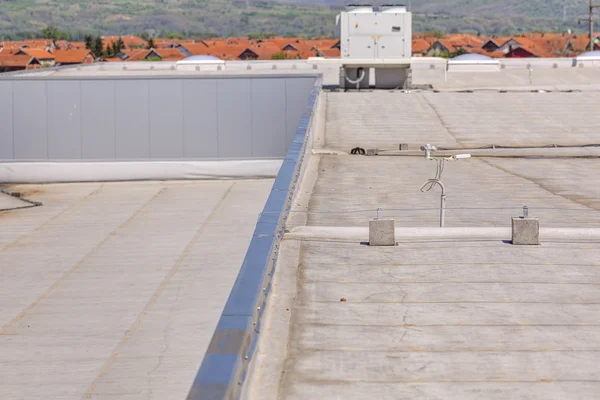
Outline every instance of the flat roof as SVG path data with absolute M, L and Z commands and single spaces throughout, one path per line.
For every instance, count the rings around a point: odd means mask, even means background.
M 3 295 L 0 310 L 0 365 L 0 397 L 70 399 L 87 397 L 110 399 L 146 398 L 184 399 L 199 366 L 241 265 L 257 221 L 273 183 L 273 179 L 255 180 L 144 182 L 26 185 L 10 186 L 11 190 L 21 191 L 26 198 L 43 202 L 44 206 L 0 212 L 0 258 L 4 261 L 0 270 L 0 291 Z
M 244 398 L 291 400 L 310 398 L 377 399 L 420 398 L 471 399 L 541 398 L 558 399 L 573 397 L 593 398 L 600 389 L 600 374 L 595 362 L 600 354 L 600 276 L 598 243 L 562 240 L 542 241 L 542 246 L 516 246 L 494 237 L 404 240 L 394 247 L 369 247 L 365 242 L 320 234 L 311 236 L 310 232 L 325 232 L 331 227 L 342 230 L 366 229 L 379 208 L 401 228 L 438 227 L 440 194 L 438 187 L 423 194 L 418 188 L 435 174 L 435 163 L 412 151 L 398 152 L 399 143 L 407 143 L 410 150 L 427 143 L 466 152 L 488 145 L 535 147 L 530 154 L 514 155 L 515 149 L 493 149 L 488 155 L 447 163 L 442 178 L 447 190 L 446 227 L 510 227 L 511 217 L 522 215 L 522 206 L 529 205 L 529 215 L 539 217 L 541 227 L 600 228 L 600 190 L 595 186 L 598 151 L 584 157 L 552 145 L 576 146 L 599 143 L 597 116 L 589 111 L 599 94 L 593 91 L 566 93 L 455 93 L 402 93 L 396 92 L 322 93 L 323 130 L 314 131 L 314 148 L 295 200 L 275 270 L 273 294 L 268 303 Z M 348 155 L 353 147 L 380 148 L 379 156 Z

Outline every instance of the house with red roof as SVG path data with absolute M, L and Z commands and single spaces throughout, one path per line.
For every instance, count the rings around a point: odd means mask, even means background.
M 58 49 L 53 51 L 52 55 L 54 56 L 56 65 L 67 65 L 86 64 L 90 64 L 94 62 L 95 58 L 90 50 L 84 49 L 74 49 L 58 50 Z
M 4 54 L 1 51 L 0 56 L 0 73 L 17 71 L 22 70 L 26 70 L 37 69 L 41 68 L 41 64 L 35 57 L 24 54 Z

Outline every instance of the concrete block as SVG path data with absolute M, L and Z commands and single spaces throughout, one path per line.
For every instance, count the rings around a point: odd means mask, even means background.
M 378 149 L 367 149 L 366 151 L 366 155 L 369 156 L 374 156 L 378 155 Z
M 369 220 L 369 246 L 396 246 L 395 235 L 395 227 L 393 219 L 378 219 L 377 218 Z
M 402 151 L 407 151 L 408 149 L 408 144 L 406 143 L 403 143 L 399 144 L 399 150 Z
M 512 245 L 539 245 L 539 220 L 536 218 L 527 218 L 514 217 L 512 220 Z

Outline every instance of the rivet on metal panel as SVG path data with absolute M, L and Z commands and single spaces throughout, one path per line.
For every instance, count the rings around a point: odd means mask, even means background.
M 296 64 L 293 64 L 292 67 L 292 69 L 297 69 L 297 68 Z
M 277 68 L 276 64 L 273 64 L 272 67 L 273 70 L 277 69 Z
M 246 69 L 249 70 L 253 69 L 252 68 L 251 65 L 247 65 Z
M 200 67 L 198 66 L 196 66 L 195 69 L 196 71 L 200 71 Z

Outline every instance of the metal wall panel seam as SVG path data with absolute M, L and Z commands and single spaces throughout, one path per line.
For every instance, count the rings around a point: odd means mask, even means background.
M 114 159 L 117 160 L 117 134 L 117 101 L 117 87 L 116 83 L 113 83 L 113 106 L 114 124 L 113 122 L 114 130 Z
M 220 157 L 221 153 L 220 152 L 220 139 L 219 141 L 220 136 L 219 111 L 219 103 L 220 81 L 218 78 L 216 81 L 216 117 L 217 139 L 217 157 Z
M 14 86 L 14 82 L 11 82 L 10 89 L 11 87 L 11 93 L 12 105 L 11 103 L 12 111 L 12 159 L 16 159 L 15 138 L 15 111 L 14 106 L 15 102 L 14 93 L 15 93 Z
M 148 159 L 152 159 L 152 145 L 151 147 L 152 139 L 152 132 L 151 134 L 152 128 L 151 113 L 150 96 L 150 92 L 151 88 L 150 85 L 150 81 L 146 81 L 147 89 L 147 111 L 148 133 Z
M 46 160 L 50 159 L 49 154 L 49 140 L 50 142 L 49 133 L 49 128 L 48 130 L 49 125 L 48 106 L 49 108 L 48 95 L 48 81 L 44 81 L 45 99 L 45 122 L 46 144 Z
M 181 112 L 182 118 L 182 122 L 181 126 L 182 132 L 182 158 L 185 159 L 186 152 L 185 149 L 186 129 L 185 128 L 185 111 Z M 181 87 L 180 86 L 181 95 L 181 104 L 182 110 L 184 110 L 185 104 L 185 94 L 184 92 L 185 88 L 183 84 L 183 80 L 179 80 Z
M 252 79 L 251 78 L 249 87 L 250 97 L 249 107 L 250 111 L 250 146 L 251 156 L 255 155 L 253 144 L 254 144 L 254 136 L 253 115 L 253 104 L 254 98 L 253 94 L 254 86 L 254 80 Z
M 285 152 L 287 148 L 287 142 L 288 122 L 288 100 L 287 96 L 288 84 L 288 79 L 284 79 L 284 103 L 285 111 L 284 134 L 285 138 L 284 143 L 284 147 L 283 151 Z
M 251 358 L 253 354 L 260 329 L 260 321 L 271 286 L 271 281 L 283 232 L 293 197 L 299 183 L 300 171 L 304 157 L 310 132 L 310 126 L 321 84 L 320 80 L 316 80 L 293 140 L 256 227 L 252 240 L 241 268 L 201 366 L 188 395 L 187 400 L 214 400 L 237 399 Z
M 82 113 L 83 103 L 82 98 L 83 86 L 82 81 L 79 81 L 79 122 L 80 122 L 79 126 L 80 154 L 80 159 L 84 159 L 83 144 L 83 111 Z

